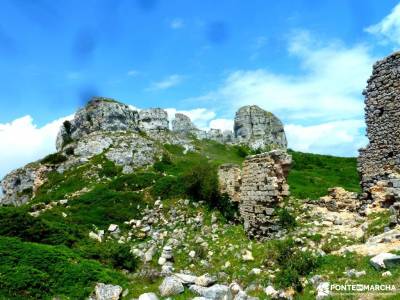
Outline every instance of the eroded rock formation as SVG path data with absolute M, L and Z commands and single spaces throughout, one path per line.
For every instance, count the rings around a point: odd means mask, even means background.
M 142 131 L 147 132 L 153 132 L 157 133 L 161 131 L 166 131 L 170 128 L 169 127 L 168 115 L 166 111 L 160 108 L 152 108 L 148 109 L 144 109 L 139 112 L 139 127 Z
M 95 97 L 84 107 L 77 112 L 72 121 L 66 121 L 61 128 L 57 137 L 56 146 L 58 152 L 71 142 L 79 139 L 91 133 L 101 131 L 115 131 L 122 130 L 139 131 L 139 115 L 137 111 L 133 110 L 128 106 L 112 99 L 107 98 Z
M 281 148 L 285 149 L 287 145 L 286 137 L 282 123 L 276 116 L 271 113 L 264 110 L 259 107 L 254 105 L 255 106 L 246 106 L 242 107 L 237 111 L 234 122 L 234 131 L 236 142 L 246 144 L 253 149 L 273 148 Z

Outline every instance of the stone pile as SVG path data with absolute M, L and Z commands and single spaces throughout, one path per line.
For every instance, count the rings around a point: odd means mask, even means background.
M 340 187 L 336 187 L 328 189 L 328 195 L 324 196 L 319 199 L 319 204 L 325 207 L 331 211 L 339 211 L 344 210 L 353 212 L 357 210 L 359 203 L 357 193 L 353 192 L 347 192 L 344 188 Z
M 250 237 L 259 239 L 272 238 L 280 229 L 277 218 L 276 209 L 285 196 L 289 196 L 289 187 L 286 180 L 291 163 L 291 156 L 284 151 L 280 150 L 275 150 L 267 153 L 251 156 L 244 161 L 242 173 L 242 180 L 240 198 L 240 214 L 243 219 L 245 230 Z
M 358 167 L 361 177 L 361 184 L 366 197 L 370 197 L 370 190 L 378 181 L 387 180 L 391 174 L 399 173 L 400 163 L 400 95 L 399 91 L 400 85 L 400 52 L 397 52 L 374 64 L 372 74 L 368 81 L 368 85 L 363 92 L 365 96 L 365 119 L 367 126 L 367 135 L 369 142 L 366 148 L 360 150 L 360 154 L 358 160 Z M 396 188 L 400 188 L 400 184 L 396 183 Z

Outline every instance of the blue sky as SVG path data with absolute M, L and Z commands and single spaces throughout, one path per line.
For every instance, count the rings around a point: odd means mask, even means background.
M 85 1 L 37 0 L 0 0 L 0 147 L 0 177 L 6 171 L 54 150 L 53 139 L 61 119 L 72 114 L 93 95 L 111 97 L 140 108 L 157 107 L 186 111 L 199 127 L 230 127 L 236 108 L 246 104 L 256 104 L 275 113 L 285 123 L 290 147 L 298 150 L 347 156 L 356 155 L 356 149 L 365 144 L 362 92 L 374 61 L 387 55 L 398 48 L 400 41 L 400 9 L 397 1 L 365 1 L 331 0 L 321 1 L 203 0 L 199 1 L 157 0 L 89 0 Z

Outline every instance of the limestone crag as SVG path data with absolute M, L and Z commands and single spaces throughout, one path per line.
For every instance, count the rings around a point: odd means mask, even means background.
M 147 132 L 152 131 L 157 133 L 161 131 L 166 131 L 170 128 L 169 127 L 168 115 L 166 111 L 160 108 L 149 108 L 151 109 L 146 109 L 140 110 L 139 115 L 139 127 L 142 131 Z
M 276 116 L 271 113 L 264 110 L 259 107 L 254 105 L 255 106 L 245 106 L 240 108 L 236 113 L 234 124 L 234 131 L 236 142 L 239 143 L 246 144 L 253 149 L 262 149 L 270 147 L 273 148 L 281 148 L 285 149 L 287 145 L 286 137 L 282 123 Z
M 289 187 L 286 180 L 291 163 L 291 156 L 284 151 L 280 150 L 275 150 L 267 153 L 251 156 L 246 159 L 243 164 L 242 177 L 239 208 L 241 217 L 243 218 L 245 230 L 250 237 L 260 239 L 272 238 L 280 229 L 277 219 L 276 213 L 276 209 L 285 196 L 289 196 Z
M 172 127 L 172 131 L 176 132 L 177 133 L 189 134 L 197 130 L 198 130 L 189 117 L 181 113 L 176 113 L 175 115 L 175 119 L 171 122 Z
M 358 169 L 360 173 L 363 191 L 368 194 L 370 188 L 379 181 L 388 179 L 390 174 L 395 173 L 399 173 L 400 165 L 400 93 L 398 92 L 400 87 L 400 51 L 381 60 L 374 64 L 372 74 L 368 81 L 367 88 L 362 92 L 365 96 L 365 119 L 367 126 L 367 135 L 369 142 L 366 148 L 360 149 L 360 153 L 358 161 Z
M 56 146 L 58 151 L 62 150 L 67 145 L 71 142 L 78 140 L 84 136 L 93 132 L 104 131 L 116 131 L 120 130 L 139 131 L 139 115 L 137 111 L 133 110 L 128 106 L 108 98 L 95 97 L 83 108 L 76 113 L 73 120 L 64 122 L 57 137 Z
M 0 199 L 0 204 L 4 204 L 18 206 L 24 204 L 29 201 L 33 194 L 36 189 L 43 183 L 42 180 L 43 176 L 47 171 L 46 167 L 34 163 L 28 165 L 24 168 L 15 170 L 4 177 L 4 178 L 1 182 L 1 187 L 3 191 L 3 195 Z

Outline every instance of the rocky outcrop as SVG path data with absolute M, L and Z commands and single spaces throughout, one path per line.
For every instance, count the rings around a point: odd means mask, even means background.
M 139 127 L 142 131 L 147 132 L 153 132 L 157 133 L 161 131 L 166 131 L 170 128 L 169 127 L 168 115 L 166 111 L 160 108 L 152 108 L 148 109 L 144 109 L 139 112 Z
M 38 163 L 33 163 L 28 165 L 23 168 L 18 169 L 8 174 L 4 178 L 1 182 L 1 186 L 3 194 L 0 198 L 0 205 L 10 205 L 19 206 L 28 202 L 36 191 L 39 186 L 43 184 L 44 178 L 48 171 L 47 167 L 42 165 Z
M 270 148 L 274 149 L 281 148 L 286 149 L 287 145 L 286 137 L 282 123 L 276 116 L 271 113 L 264 110 L 257 106 L 244 106 L 237 111 L 234 122 L 234 134 L 237 143 L 245 144 L 254 149 L 261 149 Z
M 276 213 L 276 209 L 285 196 L 289 196 L 289 187 L 286 182 L 286 178 L 291 164 L 291 156 L 284 151 L 280 150 L 275 150 L 270 152 L 248 157 L 243 164 L 241 189 L 240 196 L 240 214 L 244 221 L 244 226 L 245 230 L 250 237 L 258 239 L 266 239 L 271 238 L 280 230 Z
M 198 130 L 189 117 L 181 113 L 177 113 L 175 114 L 175 118 L 176 119 L 172 120 L 172 131 L 177 133 L 186 134 L 190 134 L 197 130 Z
M 399 89 L 400 87 L 400 52 L 397 52 L 375 63 L 371 77 L 369 78 L 367 87 L 363 92 L 365 99 L 365 119 L 367 126 L 367 135 L 369 142 L 366 148 L 360 150 L 360 154 L 358 160 L 358 169 L 361 176 L 361 182 L 363 190 L 368 197 L 371 187 L 380 181 L 389 179 L 389 175 L 395 173 L 399 173 L 400 167 L 400 97 Z
M 121 130 L 126 131 L 139 131 L 139 115 L 137 111 L 133 110 L 128 106 L 112 99 L 106 98 L 95 97 L 83 108 L 76 113 L 72 121 L 65 121 L 57 137 L 56 145 L 57 151 L 62 150 L 65 146 L 74 141 L 78 140 L 87 135 L 94 132 L 105 131 L 117 131 Z
M 225 193 L 229 195 L 230 199 L 235 202 L 240 202 L 240 196 L 241 174 L 241 170 L 239 166 L 235 164 L 224 164 L 219 167 L 218 171 L 219 189 L 221 194 Z

